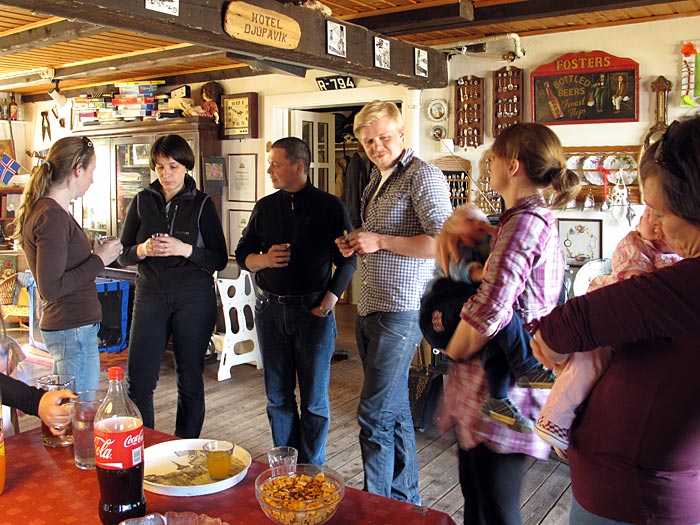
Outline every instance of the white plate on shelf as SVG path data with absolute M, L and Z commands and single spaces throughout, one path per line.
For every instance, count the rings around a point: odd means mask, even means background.
M 144 454 L 145 467 L 144 472 L 144 489 L 154 493 L 173 496 L 197 496 L 219 492 L 234 486 L 244 479 L 251 464 L 251 457 L 247 450 L 239 446 L 235 446 L 232 459 L 231 477 L 218 481 L 213 481 L 209 478 L 203 446 L 211 439 L 178 439 L 157 444 L 146 448 Z

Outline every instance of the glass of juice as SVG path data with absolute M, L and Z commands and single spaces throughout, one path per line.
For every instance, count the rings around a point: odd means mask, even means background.
M 234 448 L 234 444 L 227 441 L 217 440 L 213 440 L 204 444 L 203 449 L 206 455 L 206 460 L 209 473 L 211 479 L 216 481 L 228 478 L 230 475 L 232 460 L 232 455 Z

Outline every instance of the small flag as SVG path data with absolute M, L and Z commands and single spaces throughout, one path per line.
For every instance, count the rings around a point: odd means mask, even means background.
M 20 164 L 8 155 L 3 153 L 0 163 L 0 179 L 4 184 L 8 184 L 12 177 L 17 174 L 20 168 Z

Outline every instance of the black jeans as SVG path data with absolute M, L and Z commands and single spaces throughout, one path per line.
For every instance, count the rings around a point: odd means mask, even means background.
M 205 401 L 203 380 L 204 358 L 215 324 L 217 311 L 213 279 L 211 284 L 188 286 L 166 291 L 136 289 L 128 352 L 129 395 L 141 412 L 145 427 L 154 428 L 153 394 L 157 384 L 161 364 L 168 340 L 172 335 L 176 369 L 178 396 L 175 435 L 182 438 L 198 438 L 203 424 L 205 412 Z
M 526 454 L 498 454 L 490 451 L 483 443 L 470 450 L 459 449 L 459 477 L 461 489 L 465 500 L 464 513 L 464 525 L 521 525 L 520 494 L 526 461 Z

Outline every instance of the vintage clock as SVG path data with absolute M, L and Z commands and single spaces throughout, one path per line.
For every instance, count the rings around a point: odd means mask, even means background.
M 221 138 L 226 139 L 258 138 L 258 97 L 257 93 L 251 92 L 249 93 L 226 95 L 222 96 L 222 117 Z

